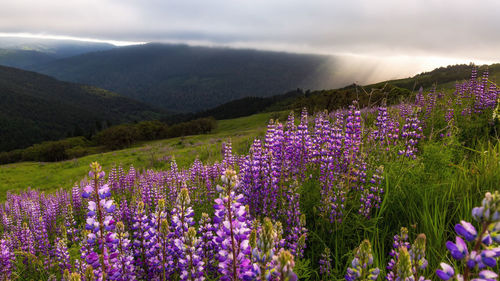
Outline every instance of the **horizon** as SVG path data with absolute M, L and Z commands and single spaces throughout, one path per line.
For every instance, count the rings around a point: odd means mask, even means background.
M 267 48 L 260 46 L 249 46 L 237 44 L 219 44 L 208 42 L 197 41 L 161 40 L 145 42 L 133 41 L 122 41 L 109 39 L 80 37 L 63 35 L 41 34 L 0 32 L 0 41 L 4 38 L 11 38 L 62 41 L 69 41 L 110 44 L 118 48 L 130 46 L 137 46 L 149 44 L 184 45 L 192 47 L 227 48 L 234 49 L 279 52 L 298 54 L 321 55 L 339 58 L 343 59 L 343 66 L 354 64 L 357 65 L 377 65 L 377 69 L 398 68 L 401 70 L 397 76 L 392 73 L 379 73 L 374 69 L 371 74 L 372 78 L 366 78 L 366 74 L 356 77 L 356 72 L 357 68 L 347 69 L 343 76 L 347 77 L 353 75 L 352 83 L 370 84 L 388 80 L 408 78 L 421 73 L 431 71 L 437 68 L 460 64 L 488 65 L 498 63 L 497 61 L 491 61 L 481 60 L 469 61 L 468 59 L 443 57 L 421 56 L 404 56 L 400 55 L 396 56 L 377 57 L 350 53 L 325 53 L 302 50 L 293 50 L 273 47 Z M 361 82 L 358 81 L 363 79 L 367 81 Z
M 475 63 L 479 65 L 500 62 L 500 38 L 494 36 L 500 29 L 500 22 L 496 20 L 496 12 L 500 10 L 500 2 L 491 0 L 472 2 L 465 0 L 439 0 L 412 1 L 382 0 L 375 3 L 369 0 L 337 1 L 313 0 L 306 2 L 298 0 L 257 0 L 250 2 L 215 0 L 208 2 L 200 0 L 177 1 L 89 0 L 76 0 L 69 3 L 62 0 L 49 0 L 42 3 L 29 0 L 6 0 L 0 12 L 0 37 L 13 36 L 28 38 L 83 41 L 125 46 L 153 42 L 171 44 L 184 44 L 192 46 L 225 47 L 294 53 L 328 55 L 346 58 L 346 72 L 356 73 L 356 69 L 350 69 L 350 65 L 362 66 L 365 60 L 373 71 L 383 71 L 383 76 L 376 73 L 369 75 L 386 79 L 405 77 L 447 65 Z

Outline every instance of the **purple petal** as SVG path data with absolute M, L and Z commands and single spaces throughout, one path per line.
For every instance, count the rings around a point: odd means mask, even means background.
M 436 270 L 436 274 L 440 279 L 445 280 L 445 281 L 450 279 L 452 277 L 450 276 L 442 270 L 438 270 L 440 269 Z
M 479 277 L 485 279 L 496 279 L 498 276 L 498 274 L 492 271 L 488 270 L 484 270 L 479 273 Z

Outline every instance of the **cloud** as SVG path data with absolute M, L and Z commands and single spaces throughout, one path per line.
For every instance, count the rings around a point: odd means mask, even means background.
M 430 56 L 466 60 L 500 61 L 500 37 L 496 36 L 500 28 L 497 14 L 500 9 L 500 1 L 492 0 L 477 1 L 463 0 L 450 1 L 428 0 L 359 0 L 343 1 L 321 0 L 178 0 L 50 0 L 46 1 L 26 0 L 3 0 L 0 12 L 0 29 L 4 32 L 26 32 L 38 34 L 53 34 L 111 40 L 139 41 L 187 42 L 242 47 L 252 47 L 301 52 L 362 55 L 375 57 L 408 56 Z

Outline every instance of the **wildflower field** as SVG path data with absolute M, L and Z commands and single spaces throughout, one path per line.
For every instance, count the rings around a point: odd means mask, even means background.
M 270 120 L 264 136 L 254 140 L 246 153 L 234 153 L 229 138 L 223 145 L 223 159 L 218 162 L 196 160 L 187 168 L 179 168 L 174 158 L 168 169 L 137 170 L 132 167 L 102 167 L 96 161 L 90 164 L 88 175 L 76 184 L 51 193 L 44 193 L 33 189 L 9 193 L 0 207 L 0 280 L 352 280 L 498 280 L 499 267 L 496 262 L 500 256 L 500 146 L 498 142 L 498 96 L 500 88 L 488 79 L 488 72 L 478 75 L 474 69 L 471 79 L 457 83 L 455 91 L 420 90 L 412 99 L 393 105 L 380 104 L 367 108 L 359 108 L 356 103 L 343 110 L 310 114 L 304 110 L 297 119 L 292 112 L 285 121 Z

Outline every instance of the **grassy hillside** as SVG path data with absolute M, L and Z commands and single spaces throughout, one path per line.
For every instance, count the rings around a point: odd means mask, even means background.
M 375 87 L 379 87 L 386 83 L 392 84 L 392 85 L 410 90 L 416 91 L 421 87 L 429 89 L 435 85 L 437 89 L 453 89 L 456 83 L 470 78 L 472 66 L 470 65 L 460 64 L 462 65 L 452 65 L 435 69 L 429 72 L 422 73 L 410 78 L 393 80 L 372 85 Z M 478 67 L 477 71 L 480 74 L 487 70 L 489 71 L 489 79 L 498 84 L 500 81 L 500 64 L 493 64 L 491 65 L 483 65 Z
M 35 66 L 33 70 L 50 75 L 62 80 L 88 84 L 115 91 L 121 94 L 171 110 L 194 112 L 211 108 L 229 101 L 250 96 L 262 97 L 275 95 L 298 88 L 332 88 L 330 73 L 332 58 L 327 56 L 291 54 L 287 53 L 222 48 L 192 47 L 184 45 L 146 44 L 146 45 L 123 47 L 101 52 L 94 52 L 60 60 L 49 64 Z
M 0 229 L 5 237 L 15 237 L 21 223 L 26 222 L 22 233 L 30 232 L 51 248 L 67 250 L 71 263 L 91 261 L 93 266 L 99 263 L 99 254 L 108 254 L 95 245 L 92 234 L 80 237 L 84 229 L 112 233 L 111 221 L 101 222 L 103 212 L 122 222 L 115 227 L 121 237 L 131 236 L 137 253 L 149 251 L 156 257 L 165 257 L 166 247 L 155 249 L 139 241 L 147 240 L 136 230 L 144 229 L 170 247 L 182 239 L 170 239 L 169 233 L 180 236 L 185 222 L 191 227 L 186 244 L 213 234 L 222 239 L 209 239 L 217 250 L 212 253 L 229 256 L 223 249 L 236 242 L 227 242 L 235 232 L 242 241 L 240 248 L 249 244 L 255 249 L 241 253 L 253 263 L 262 264 L 263 260 L 247 253 L 263 253 L 275 246 L 290 250 L 286 252 L 276 250 L 283 266 L 287 260 L 298 280 L 340 280 L 361 262 L 380 269 L 372 272 L 381 280 L 391 271 L 390 260 L 395 258 L 398 266 L 406 264 L 408 273 L 418 264 L 417 280 L 437 280 L 436 271 L 442 262 L 450 263 L 458 274 L 465 268 L 454 263 L 448 250 L 458 234 L 472 241 L 465 245 L 483 250 L 482 243 L 500 247 L 495 228 L 500 218 L 492 213 L 499 211 L 500 151 L 499 139 L 500 125 L 497 100 L 500 89 L 482 79 L 464 82 L 457 93 L 451 90 L 440 92 L 427 91 L 398 105 L 384 107 L 358 108 L 356 102 L 347 109 L 314 115 L 305 113 L 283 124 L 271 124 L 263 131 L 269 117 L 283 120 L 284 113 L 259 115 L 220 122 L 219 130 L 210 135 L 189 137 L 148 143 L 130 149 L 53 164 L 39 165 L 31 163 L 4 166 L 7 178 L 18 179 L 43 175 L 34 185 L 52 191 L 61 186 L 67 190 L 90 171 L 95 190 L 90 192 L 86 181 L 69 193 L 63 191 L 47 195 L 34 190 L 9 197 L 2 210 L 4 224 Z M 58 263 L 46 267 L 47 252 L 18 243 L 6 249 L 16 255 L 15 272 L 21 279 L 47 279 L 47 275 L 62 276 Z M 170 280 L 179 280 L 180 267 L 169 265 L 169 274 L 144 265 L 134 273 L 144 280 L 143 272 Z M 231 151 L 224 151 L 223 165 L 209 163 L 221 158 L 221 142 L 232 137 L 235 155 L 244 156 L 237 162 Z M 411 249 L 412 255 L 394 245 L 393 235 L 400 234 L 410 244 L 420 237 Z M 475 211 L 477 222 L 473 221 L 472 208 L 480 205 L 486 191 L 496 194 L 486 197 L 488 212 Z M 220 280 L 223 274 L 208 266 L 199 270 L 210 280 Z M 123 173 L 111 169 L 118 164 L 125 166 L 132 162 L 139 172 Z M 207 261 L 212 261 L 217 268 L 225 259 L 210 258 L 210 247 L 202 248 Z M 164 156 L 174 156 L 182 168 L 169 168 L 169 159 Z M 478 228 L 477 232 L 463 222 L 463 229 L 454 226 L 462 220 L 469 221 Z M 492 270 L 498 272 L 498 262 L 484 259 Z M 22 262 L 27 251 L 36 252 L 30 256 L 34 263 Z M 474 280 L 479 270 L 464 271 L 472 276 L 463 280 Z M 147 257 L 139 254 L 130 258 L 137 261 L 148 261 Z M 197 156 L 206 163 L 189 166 Z M 87 165 L 96 160 L 103 164 L 106 177 L 98 164 Z M 212 222 L 219 228 L 225 231 L 214 231 L 208 226 Z M 489 226 L 492 240 L 483 239 Z M 249 228 L 253 230 L 258 243 L 252 242 Z M 104 198 L 103 205 L 90 203 Z M 484 251 L 479 256 L 492 255 L 496 253 Z M 4 190 L 14 188 L 16 183 L 10 183 Z M 451 252 L 455 258 L 464 252 Z M 362 243 L 369 248 L 355 249 Z M 61 235 L 74 238 L 60 240 Z M 411 274 L 394 270 L 394 274 Z M 253 141 L 254 136 L 266 136 Z M 144 172 L 143 167 L 154 168 Z M 53 181 L 45 186 L 44 180 Z M 116 255 L 129 255 L 122 251 Z M 102 246 L 112 248 L 107 242 Z
M 0 129 L 0 152 L 18 148 L 22 148 L 41 141 L 58 139 L 74 135 L 82 135 L 91 133 L 101 127 L 121 123 L 162 117 L 164 112 L 153 107 L 99 88 L 59 81 L 48 76 L 13 68 L 0 66 Z
M 27 162 L 4 165 L 0 165 L 0 201 L 4 199 L 7 190 L 20 190 L 30 187 L 42 190 L 52 191 L 60 187 L 67 188 L 83 178 L 88 171 L 89 162 L 97 161 L 108 167 L 120 165 L 127 169 L 131 164 L 137 169 L 150 168 L 157 169 L 170 167 L 170 156 L 174 156 L 179 166 L 186 167 L 190 165 L 196 157 L 204 162 L 221 161 L 221 144 L 231 138 L 235 151 L 241 154 L 247 152 L 253 138 L 264 133 L 266 124 L 270 118 L 276 118 L 277 116 L 286 117 L 286 112 L 282 114 L 271 113 L 261 114 L 236 119 L 219 121 L 216 129 L 212 134 L 192 136 L 142 143 L 131 148 L 99 154 L 91 155 L 76 159 L 53 163 L 45 163 Z

